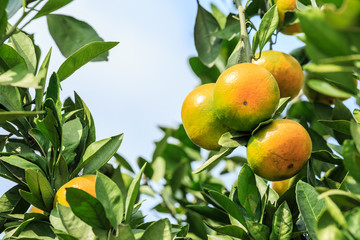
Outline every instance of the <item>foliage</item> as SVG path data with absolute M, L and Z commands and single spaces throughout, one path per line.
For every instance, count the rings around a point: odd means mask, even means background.
M 304 98 L 282 99 L 275 114 L 251 132 L 230 132 L 223 134 L 219 141 L 222 148 L 217 152 L 204 153 L 189 140 L 182 125 L 175 127 L 160 127 L 163 137 L 157 142 L 151 159 L 137 158 L 139 170 L 136 174 L 133 165 L 117 153 L 123 137 L 121 133 L 101 140 L 96 139 L 94 119 L 84 101 L 75 93 L 74 97 L 60 101 L 61 83 L 87 62 L 108 60 L 108 50 L 116 46 L 117 42 L 106 42 L 86 23 L 69 16 L 52 14 L 56 10 L 68 4 L 72 0 L 40 0 L 30 1 L 6 0 L 0 2 L 0 126 L 5 132 L 0 138 L 0 176 L 18 184 L 0 197 L 0 229 L 7 239 L 170 239 L 359 239 L 360 197 L 360 125 L 359 109 L 349 109 L 338 99 L 333 106 L 309 102 Z M 304 34 L 297 37 L 304 42 L 304 47 L 295 50 L 291 53 L 307 71 L 322 78 L 313 85 L 315 91 L 319 84 L 330 83 L 358 100 L 358 89 L 354 87 L 353 78 L 359 79 L 360 54 L 359 35 L 360 3 L 356 0 L 298 0 L 299 11 L 286 15 L 284 27 L 295 21 L 299 22 Z M 286 117 L 300 122 L 312 137 L 313 151 L 307 165 L 291 182 L 290 188 L 280 197 L 269 186 L 268 182 L 253 173 L 245 157 L 230 153 L 246 145 L 253 132 L 275 119 Z M 239 16 L 233 13 L 225 15 L 213 4 L 210 11 L 199 5 L 195 26 L 195 45 L 199 56 L 188 59 L 190 66 L 203 84 L 216 81 L 220 73 L 237 62 L 245 46 L 241 44 Z M 253 33 L 252 51 L 265 49 L 268 43 L 272 46 L 280 29 L 276 29 L 278 19 L 275 3 L 265 0 L 252 0 L 245 6 L 246 30 Z M 41 48 L 34 43 L 32 35 L 22 31 L 32 20 L 46 16 L 50 33 L 66 60 L 49 78 L 48 69 L 52 49 L 47 49 L 47 55 L 40 61 Z M 74 187 L 67 190 L 68 208 L 62 205 L 52 206 L 56 190 L 71 179 L 82 174 L 96 174 L 96 198 Z M 154 198 L 153 212 L 165 218 L 148 222 L 140 209 L 144 198 Z M 20 9 L 24 12 L 12 27 L 7 21 Z M 45 214 L 25 213 L 30 205 L 40 208 Z M 262 17 L 261 23 L 256 27 L 254 16 Z M 237 176 L 233 183 L 228 183 L 232 173 Z M 118 166 L 107 164 L 110 159 L 116 160 Z M 338 92 L 330 89 L 328 95 L 337 96 Z M 23 23 L 26 16 L 31 16 L 30 21 Z M 33 95 L 29 89 L 36 89 Z M 208 160 L 203 162 L 204 154 Z

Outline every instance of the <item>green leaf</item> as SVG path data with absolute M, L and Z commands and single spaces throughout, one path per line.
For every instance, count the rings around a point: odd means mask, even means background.
M 6 7 L 6 11 L 9 19 L 22 7 L 23 1 L 21 0 L 11 0 L 13 1 L 9 1 Z
M 318 197 L 319 195 L 315 189 L 310 185 L 302 181 L 299 181 L 296 186 L 296 199 L 300 212 L 303 217 L 305 225 L 310 237 L 315 240 L 318 239 L 315 232 L 317 219 L 319 216 L 322 210 L 326 207 L 325 203 L 323 199 L 319 200 Z
M 220 151 L 207 160 L 201 167 L 193 171 L 193 174 L 196 174 L 201 172 L 217 164 L 218 162 L 219 161 L 231 153 L 234 149 L 235 148 L 221 148 Z
M 281 98 L 279 102 L 279 104 L 276 111 L 275 112 L 273 118 L 275 119 L 280 117 L 282 112 L 284 111 L 287 105 L 291 100 L 290 96 L 285 98 Z
M 48 0 L 45 5 L 41 8 L 33 18 L 34 19 L 36 19 L 40 17 L 45 16 L 51 13 L 52 12 L 57 10 L 65 6 L 71 2 L 73 1 L 71 0 Z
M 350 131 L 357 148 L 358 152 L 360 151 L 360 125 L 359 123 L 351 122 L 350 127 Z
M 350 130 L 350 121 L 344 120 L 319 120 L 319 122 L 326 126 L 327 126 L 339 132 L 349 135 L 351 135 Z
M 25 212 L 29 206 L 29 204 L 20 196 L 19 191 L 22 188 L 18 185 L 16 185 L 4 193 L 0 198 L 0 212 L 9 214 L 16 213 Z M 6 223 L 6 218 L 2 216 L 0 216 L 0 228 L 2 231 L 5 221 Z
M 327 209 L 334 220 L 339 226 L 346 230 L 348 229 L 348 226 L 345 218 L 342 212 L 336 204 L 332 201 L 330 197 L 325 197 L 324 199 L 327 206 Z
M 304 11 L 297 12 L 297 17 L 299 18 L 301 27 L 306 36 L 306 43 L 311 42 L 316 49 L 327 56 L 338 56 L 350 54 L 350 47 L 347 43 L 346 37 L 340 32 L 329 26 L 329 23 L 326 21 L 324 12 L 317 8 L 308 8 Z M 325 45 L 324 43 L 324 39 L 328 39 Z M 311 53 L 307 48 L 307 54 Z M 312 60 L 316 60 L 313 56 Z
M 40 190 L 42 199 L 48 211 L 52 210 L 54 198 L 54 193 L 52 188 L 49 182 L 44 175 L 39 172 L 37 172 L 37 176 Z
M 358 109 L 354 109 L 353 112 L 354 118 L 358 124 L 359 122 L 360 124 L 360 110 Z
M 69 181 L 69 173 L 68 166 L 66 163 L 66 162 L 65 158 L 61 157 L 60 158 L 56 163 L 55 168 L 55 170 L 54 179 L 55 177 L 54 186 L 57 191 L 62 185 Z
M 249 221 L 247 221 L 247 227 L 250 234 L 254 239 L 259 240 L 269 240 L 270 230 L 270 229 L 268 226 L 261 224 L 257 222 Z
M 11 35 L 10 39 L 13 45 L 16 50 L 24 59 L 26 63 L 28 71 L 33 74 L 35 73 L 37 64 L 35 49 L 33 42 L 27 35 L 20 31 L 16 32 L 18 33 Z
M 115 159 L 121 167 L 123 167 L 133 173 L 134 173 L 134 171 L 131 166 L 126 160 L 126 159 L 121 156 L 120 154 L 116 153 L 115 152 L 114 157 Z
M 132 215 L 135 201 L 139 192 L 139 190 L 141 178 L 146 166 L 146 163 L 141 169 L 140 171 L 132 181 L 130 186 L 128 192 L 126 199 L 125 206 L 126 207 L 125 212 L 125 223 L 129 223 L 131 216 Z
M 96 180 L 95 185 L 95 190 L 97 198 L 104 208 L 107 217 L 112 225 L 113 226 L 117 226 L 121 224 L 123 218 L 124 212 L 124 201 L 122 196 L 121 191 L 117 185 L 109 178 L 103 174 L 97 172 Z
M 172 191 L 174 194 L 179 189 L 185 176 L 187 176 L 189 168 L 190 168 L 188 160 L 183 160 L 185 161 L 180 162 L 175 169 L 172 174 L 172 178 L 170 179 L 170 183 Z
M 92 174 L 110 160 L 112 156 L 113 156 L 120 146 L 123 138 L 123 134 L 118 135 L 98 141 L 93 143 L 89 145 L 84 154 L 77 167 L 72 174 L 72 178 L 74 176 L 84 167 L 83 174 Z
M 75 150 L 78 146 L 80 143 L 83 132 L 83 128 L 81 122 L 79 118 L 75 118 L 74 120 L 71 120 L 63 124 L 63 149 L 62 154 L 65 159 L 67 164 L 71 164 L 74 160 L 76 156 L 76 154 Z
M 213 220 L 219 222 L 228 224 L 230 223 L 228 215 L 226 214 L 222 211 L 215 208 L 209 207 L 210 206 L 197 205 L 193 204 L 195 205 L 186 205 L 186 208 L 198 213 L 202 216 Z
M 209 227 L 218 233 L 233 237 L 245 240 L 249 240 L 250 239 L 246 231 L 243 229 L 235 225 L 216 226 L 213 226 L 205 222 L 208 227 Z
M 239 20 L 235 19 L 235 15 L 233 14 L 229 14 L 226 19 L 226 24 L 224 28 L 220 30 L 215 32 L 213 35 L 218 38 L 222 39 L 231 40 L 240 32 L 240 24 Z
M 212 67 L 215 62 L 215 60 L 219 54 L 221 48 L 221 44 L 222 40 L 217 38 L 213 35 L 216 31 L 220 29 L 220 27 L 216 19 L 198 3 L 198 8 L 195 25 L 194 31 L 194 35 L 195 45 L 197 51 L 200 59 L 202 63 L 208 67 Z
M 212 2 L 211 6 L 211 10 L 213 14 L 212 14 L 216 19 L 218 22 L 220 27 L 223 28 L 225 27 L 226 21 L 226 17 L 224 13 L 215 5 Z
M 171 240 L 172 238 L 171 231 L 171 227 L 170 223 L 168 219 L 161 219 L 151 224 L 145 231 L 140 239 L 141 240 L 160 240 L 158 239 L 167 240 Z
M 18 87 L 27 88 L 31 88 L 31 87 L 39 89 L 40 87 L 34 76 L 31 72 L 28 72 L 28 70 L 25 65 L 20 64 L 8 70 L 4 73 L 0 75 L 0 85 Z
M 261 197 L 257 187 L 256 182 L 255 176 L 253 172 L 250 167 L 246 164 L 244 164 L 239 173 L 238 178 L 238 184 L 237 182 L 238 187 L 237 189 L 239 202 L 245 209 L 249 218 L 253 220 L 258 221 L 261 217 Z
M 215 65 L 210 68 L 206 66 L 202 63 L 198 57 L 193 57 L 189 59 L 189 63 L 193 72 L 200 78 L 202 84 L 211 83 L 215 83 L 220 74 L 220 70 Z
M 345 217 L 348 225 L 349 226 L 349 230 L 354 237 L 354 238 L 359 239 L 360 237 L 360 208 L 354 208 L 354 209 L 345 213 Z
M 0 59 L 2 60 L 0 63 L 0 67 L 4 68 L 4 70 L 7 70 L 16 66 L 20 64 L 26 66 L 26 63 L 23 57 L 12 47 L 6 44 L 2 44 L 0 47 Z
M 343 162 L 345 167 L 349 172 L 356 180 L 360 182 L 360 155 L 357 150 L 354 141 L 350 140 L 345 140 L 343 146 L 343 154 L 344 160 Z
M 333 189 L 331 189 L 319 195 L 319 199 L 325 198 L 326 197 L 330 197 L 332 201 L 334 201 L 337 205 L 343 209 L 351 209 L 360 205 L 360 195 L 345 191 L 341 190 Z
M 339 240 L 345 240 L 347 239 L 343 231 L 339 229 L 334 220 L 330 214 L 329 211 L 325 210 L 319 216 L 318 221 L 316 227 L 316 234 L 317 238 L 316 239 Z
M 0 111 L 0 124 L 4 123 L 7 121 L 11 121 L 19 118 L 26 117 L 33 117 L 38 115 L 44 113 L 43 111 L 34 112 L 26 111 L 16 111 L 4 112 Z
M 85 22 L 76 19 L 70 16 L 54 14 L 47 15 L 47 20 L 49 31 L 52 37 L 55 41 L 62 54 L 67 58 L 79 49 L 89 43 L 103 40 L 90 25 Z M 103 55 L 99 54 L 98 58 L 94 59 L 94 61 L 106 61 L 109 54 L 105 51 Z
M 347 92 L 340 89 L 336 87 L 325 81 L 317 79 L 311 79 L 307 81 L 307 85 L 312 89 L 318 92 L 327 96 L 330 96 L 338 98 L 349 98 L 353 95 Z
M 277 29 L 279 20 L 277 5 L 273 5 L 264 15 L 262 19 L 260 24 L 259 29 L 255 34 L 253 38 L 253 44 L 252 48 L 253 52 L 254 55 L 257 50 L 258 47 L 260 52 L 261 52 L 264 47 L 268 41 L 269 41 L 273 34 L 276 29 Z
M 60 120 L 58 111 L 53 100 L 49 98 L 44 102 L 43 107 L 44 111 L 46 112 L 44 117 L 42 120 L 38 119 L 35 120 L 37 127 L 51 142 L 54 148 L 57 149 L 60 147 L 62 138 L 62 131 L 61 120 Z
M 7 17 L 6 8 L 8 4 L 8 0 L 5 0 L 0 3 L 0 36 L 1 36 L 5 35 L 6 31 L 7 21 Z M 0 44 L 2 44 L 1 42 Z
M 110 228 L 110 224 L 107 218 L 106 219 L 106 214 L 104 208 L 99 200 L 98 200 L 88 193 L 79 189 L 75 188 L 66 188 L 66 199 L 75 215 L 88 224 L 93 227 L 102 229 L 106 230 Z
M 59 97 L 60 95 L 60 90 L 61 88 L 59 79 L 56 73 L 54 72 L 51 76 L 49 81 L 49 85 L 48 85 L 45 98 L 46 100 L 51 99 L 52 99 L 55 104 L 57 110 L 56 112 L 60 119 L 61 119 L 61 113 L 60 115 L 62 104 Z
M 22 102 L 19 90 L 17 88 L 10 86 L 1 86 L 0 84 L 0 104 L 4 106 L 7 110 L 12 111 L 23 111 Z
M 45 175 L 41 169 L 35 164 L 22 158 L 15 155 L 10 155 L 12 156 L 4 156 L 0 157 L 0 160 L 9 164 L 16 167 L 20 168 L 24 170 L 30 169 L 37 170 Z
M 118 235 L 120 237 L 119 240 L 122 239 L 131 240 L 135 240 L 135 237 L 130 226 L 128 225 L 120 224 L 122 225 L 119 225 L 117 230 L 118 232 L 117 236 Z
M 50 60 L 52 50 L 51 47 L 48 53 L 44 59 L 37 74 L 35 78 L 35 80 L 38 84 L 40 87 L 40 89 L 37 89 L 35 92 L 35 103 L 36 109 L 37 111 L 41 110 L 41 109 L 43 98 L 45 87 L 47 74 Z
M 218 192 L 214 191 L 210 190 L 212 191 L 209 191 L 210 196 L 212 197 L 214 201 L 218 203 L 227 213 L 238 221 L 239 221 L 239 226 L 245 229 L 246 224 L 245 221 L 244 217 L 241 212 L 237 205 L 227 197 Z
M 275 213 L 273 219 L 272 226 L 272 230 L 270 236 L 270 240 L 276 240 L 274 239 L 285 240 L 290 240 L 291 238 L 291 234 L 293 230 L 293 224 L 291 212 L 287 203 L 283 202 L 278 208 Z
M 46 209 L 46 207 L 42 201 L 43 200 L 40 200 L 35 196 L 31 193 L 20 189 L 19 192 L 22 198 L 32 205 L 40 209 Z
M 51 213 L 50 219 L 51 223 L 55 226 L 59 225 L 59 221 L 54 221 L 58 219 L 59 217 L 61 221 L 61 225 L 66 232 L 71 235 L 81 240 L 92 240 L 96 239 L 91 227 L 76 216 L 70 208 L 62 205 L 58 203 L 56 207 Z M 54 224 L 54 223 L 58 223 L 58 224 Z M 57 210 L 57 215 L 56 213 Z
M 227 132 L 223 134 L 222 135 L 218 142 L 222 147 L 229 148 L 235 148 L 241 146 L 246 145 L 248 141 L 249 135 L 248 133 L 236 132 Z
M 60 81 L 63 81 L 84 65 L 102 54 L 107 52 L 109 50 L 114 47 L 119 43 L 117 42 L 102 42 L 96 41 L 98 42 L 91 42 L 83 46 L 67 58 L 62 64 L 58 70 L 57 73 L 59 77 Z

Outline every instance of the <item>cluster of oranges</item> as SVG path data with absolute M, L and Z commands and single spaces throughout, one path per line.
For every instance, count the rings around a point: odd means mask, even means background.
M 293 98 L 297 96 L 303 85 L 304 75 L 301 67 L 295 58 L 287 54 L 273 50 L 262 52 L 261 57 L 251 63 L 243 63 L 235 65 L 227 69 L 220 75 L 215 83 L 206 84 L 196 88 L 185 98 L 182 109 L 182 119 L 184 127 L 190 139 L 196 144 L 204 149 L 216 151 L 222 147 L 217 143 L 221 136 L 228 131 L 252 132 L 260 123 L 271 118 L 278 107 L 280 98 L 288 97 Z M 309 159 L 312 149 L 312 143 L 309 135 L 303 126 L 293 120 L 285 119 L 277 119 L 262 127 L 251 136 L 247 145 L 247 158 L 250 166 L 256 174 L 270 181 L 278 181 L 290 178 L 300 171 Z

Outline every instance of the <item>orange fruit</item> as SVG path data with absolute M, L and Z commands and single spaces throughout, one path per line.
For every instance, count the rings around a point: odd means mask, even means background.
M 276 181 L 272 182 L 272 189 L 276 192 L 277 192 L 279 196 L 281 196 L 288 190 L 290 186 L 290 182 L 291 178 L 288 179 L 287 179 L 280 181 Z
M 335 104 L 336 99 L 343 101 L 350 98 L 351 96 L 349 93 L 349 97 L 339 98 L 331 96 L 326 95 L 318 92 L 312 89 L 308 86 L 308 81 L 311 79 L 315 79 L 323 80 L 323 78 L 311 75 L 312 74 L 306 74 L 304 83 L 303 88 L 304 95 L 308 98 L 310 102 L 316 102 L 321 103 L 327 105 L 331 105 Z M 354 87 L 356 87 L 358 82 L 355 78 L 354 81 Z M 336 89 L 338 89 L 337 87 L 329 83 L 331 85 Z
M 215 83 L 208 83 L 210 84 L 205 84 L 198 87 L 188 94 L 183 103 L 182 108 L 181 114 L 182 120 L 185 130 L 191 141 L 200 147 L 209 150 L 218 150 L 222 147 L 217 143 L 222 134 L 230 130 L 230 128 L 221 123 L 219 119 L 218 119 L 214 110 L 213 101 L 213 95 Z
M 256 174 L 270 181 L 278 181 L 290 178 L 292 177 L 302 169 L 307 162 L 311 154 L 312 148 L 312 144 L 310 136 L 302 125 L 292 120 L 284 119 L 278 119 L 263 127 L 257 131 L 255 133 L 249 140 L 247 148 L 247 159 L 250 166 Z
M 253 62 L 267 69 L 275 78 L 278 84 L 280 91 L 280 98 L 289 97 L 293 98 L 296 97 L 303 86 L 304 80 L 304 76 L 301 65 L 299 63 L 295 58 L 288 54 L 277 51 L 270 50 L 268 51 L 263 51 L 260 58 Z
M 77 188 L 82 190 L 86 192 L 95 197 L 96 196 L 95 191 L 95 185 L 96 175 L 85 175 L 83 176 L 77 177 L 71 180 L 59 188 L 55 195 L 54 202 L 54 207 L 56 207 L 56 204 L 59 203 L 66 206 L 70 206 L 66 200 L 66 188 Z
M 29 209 L 28 213 L 35 213 L 44 214 L 44 211 L 39 209 L 40 208 L 38 208 L 34 206 L 33 206 Z
M 214 92 L 214 104 L 216 113 L 219 119 L 226 125 L 233 129 L 241 131 L 250 131 L 256 127 L 261 122 L 271 118 L 278 105 L 280 97 L 279 88 L 275 79 L 269 71 L 258 65 L 250 63 L 242 63 L 233 66 L 224 71 L 217 80 Z
M 294 12 L 297 7 L 296 0 L 275 0 L 275 4 L 276 4 L 278 8 L 279 22 L 279 26 L 280 30 L 282 26 L 283 26 L 285 18 L 285 12 Z M 292 35 L 297 34 L 302 32 L 302 31 L 298 22 L 294 24 L 290 25 L 280 31 L 284 34 L 288 35 Z

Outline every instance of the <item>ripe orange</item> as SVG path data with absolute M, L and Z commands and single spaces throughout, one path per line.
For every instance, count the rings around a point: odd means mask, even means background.
M 348 97 L 339 98 L 331 96 L 326 95 L 318 92 L 312 89 L 308 86 L 308 81 L 311 79 L 317 79 L 321 80 L 321 78 L 314 76 L 310 74 L 306 74 L 304 83 L 303 87 L 303 91 L 306 97 L 312 102 L 316 102 L 321 103 L 327 105 L 331 105 L 335 104 L 335 100 L 337 99 L 341 101 L 343 101 L 351 97 L 351 96 L 350 93 Z M 356 87 L 358 82 L 355 78 L 354 81 L 354 86 Z M 334 86 L 332 87 L 336 88 L 338 87 Z
M 188 94 L 183 103 L 182 108 L 181 115 L 183 124 L 186 132 L 190 139 L 198 146 L 208 150 L 218 150 L 222 147 L 217 143 L 222 134 L 230 130 L 230 128 L 221 123 L 217 117 L 214 110 L 213 101 L 213 95 L 215 83 L 209 83 L 198 87 Z
M 256 127 L 259 123 L 268 119 L 272 116 L 278 105 L 280 97 L 279 88 L 275 79 L 270 72 L 263 67 L 250 63 L 242 63 L 233 66 L 224 71 L 217 80 L 214 92 L 214 104 L 216 113 L 219 119 L 230 128 L 241 131 L 250 131 Z
M 66 200 L 66 188 L 77 188 L 82 190 L 86 192 L 95 197 L 95 185 L 96 175 L 85 175 L 83 176 L 77 177 L 71 180 L 65 184 L 61 187 L 59 189 L 55 195 L 54 202 L 54 207 L 56 207 L 56 204 L 59 203 L 66 206 L 70 206 Z
M 278 8 L 279 22 L 279 28 L 281 28 L 283 26 L 285 18 L 285 12 L 294 12 L 297 7 L 296 0 L 275 0 L 275 2 Z M 281 30 L 282 33 L 288 35 L 292 35 L 297 34 L 302 32 L 302 31 L 298 22 L 294 24 L 290 25 L 285 28 Z
M 295 121 L 286 119 L 278 119 L 263 127 L 254 134 L 249 140 L 247 148 L 247 159 L 250 166 L 256 174 L 270 181 L 278 181 L 290 178 L 300 171 L 307 162 L 311 154 L 312 148 L 312 144 L 311 139 L 305 128 Z
M 40 208 L 34 207 L 36 206 L 31 206 L 31 207 L 28 212 L 29 213 L 35 213 L 44 214 L 44 211 L 39 209 Z
M 271 51 L 263 51 L 260 58 L 253 62 L 267 69 L 275 78 L 278 84 L 280 91 L 280 98 L 289 97 L 293 98 L 297 96 L 303 85 L 304 81 L 304 76 L 301 65 L 299 63 L 295 58 L 288 54 L 277 51 L 269 50 Z
M 276 192 L 277 192 L 279 196 L 281 196 L 288 190 L 290 186 L 290 182 L 292 178 L 288 178 L 290 179 L 286 179 L 281 181 L 276 181 L 272 182 L 272 189 Z

